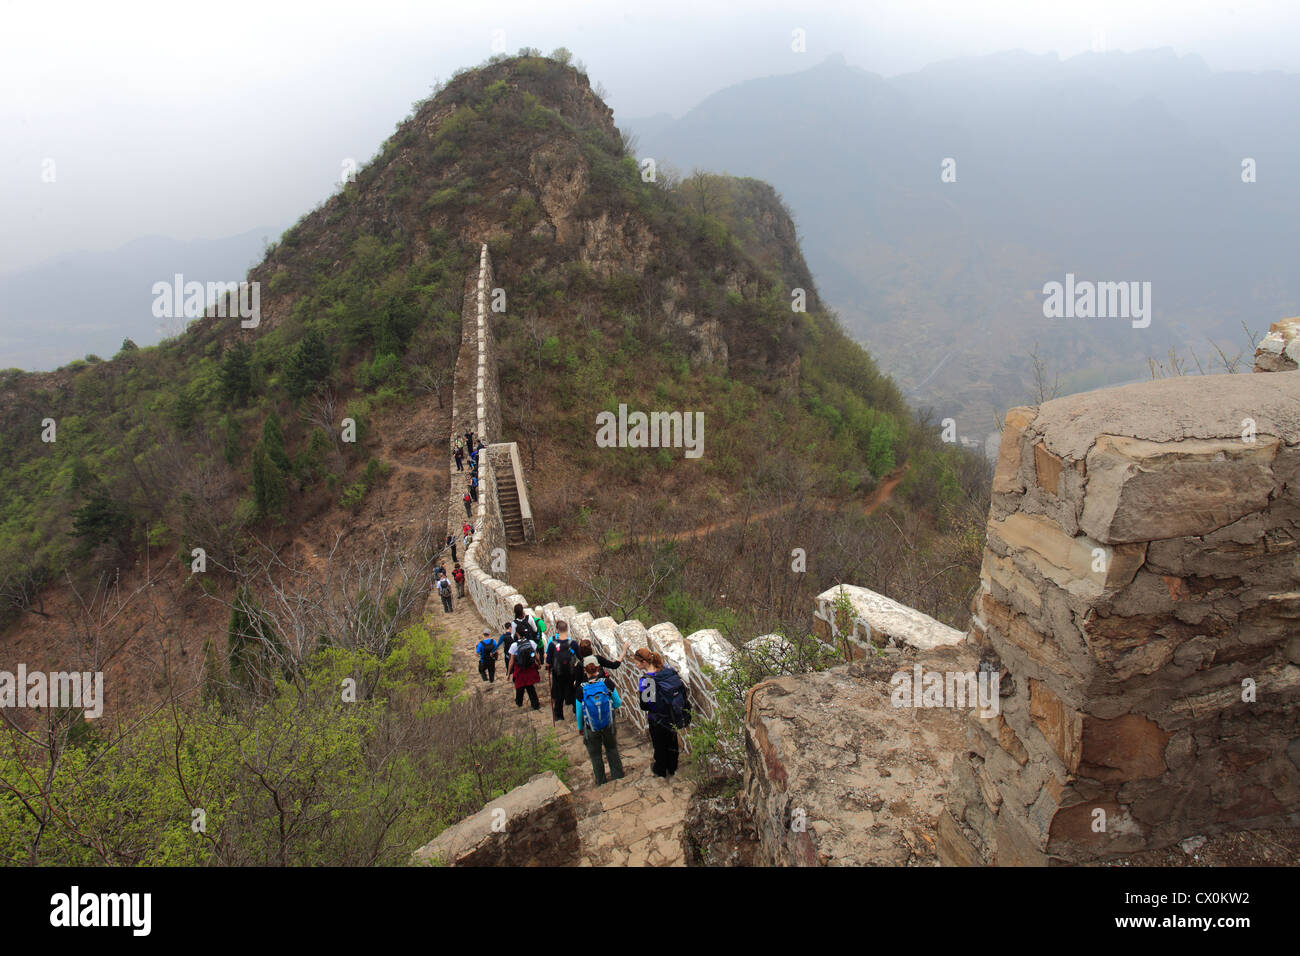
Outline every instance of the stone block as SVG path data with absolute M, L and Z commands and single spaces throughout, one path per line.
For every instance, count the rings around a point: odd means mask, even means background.
M 1139 542 L 1178 537 L 1206 535 L 1266 506 L 1275 482 L 1271 467 L 1279 446 L 1279 438 L 1259 434 L 1254 443 L 1244 443 L 1238 438 L 1160 442 L 1115 435 L 1101 435 L 1087 457 L 1089 478 L 1080 525 L 1087 534 L 1101 542 L 1113 544 Z
M 1060 495 L 1060 479 L 1064 464 L 1061 458 L 1051 453 L 1042 442 L 1038 442 L 1033 445 L 1036 477 L 1039 487 L 1053 495 Z
M 1078 773 L 1106 783 L 1116 783 L 1159 776 L 1167 769 L 1163 753 L 1172 735 L 1150 719 L 1138 714 L 1128 714 L 1111 719 L 1083 715 L 1081 737 L 1081 756 Z
M 439 836 L 413 854 L 412 862 L 418 865 L 479 866 L 563 866 L 578 863 L 579 839 L 571 793 L 552 771 L 533 776 L 528 782 L 493 801 L 481 811 L 444 830 Z
M 573 616 L 569 622 L 569 637 L 576 641 L 590 640 L 592 635 L 591 624 L 594 619 L 590 612 L 582 612 Z
M 936 830 L 936 849 L 941 865 L 966 867 L 983 866 L 985 862 L 981 854 L 949 812 L 945 809 L 940 815 Z
M 592 621 L 591 628 L 593 647 L 603 656 L 610 659 L 615 659 L 621 654 L 621 650 L 618 646 L 616 634 L 617 625 L 612 617 L 602 617 Z
M 991 594 L 986 593 L 981 596 L 981 606 L 984 618 L 991 635 L 997 635 L 990 638 L 995 651 L 1000 654 L 1005 653 L 1004 641 L 1021 650 L 1032 660 L 1049 670 L 1064 675 L 1077 676 L 1077 671 L 1069 657 L 1054 638 L 1033 625 L 1025 615 L 1019 613 L 1009 606 L 996 600 Z
M 987 582 L 996 582 L 1010 597 L 1012 606 L 1022 609 L 1029 608 L 1036 610 L 1041 609 L 1042 599 L 1038 585 L 1016 569 L 1014 560 L 1010 557 L 1001 557 L 986 549 L 984 553 L 981 575 Z
M 1015 513 L 1002 520 L 989 521 L 988 536 L 998 539 L 1006 547 L 1015 551 L 1043 576 L 1075 596 L 1089 599 L 1099 597 L 1106 591 L 1124 587 L 1131 581 L 1145 559 L 1146 543 L 1105 544 L 1086 535 L 1070 536 L 1055 522 L 1043 516 Z
M 1076 710 L 1058 697 L 1044 682 L 1030 679 L 1030 719 L 1068 770 L 1073 773 L 1077 770 L 1081 759 L 1082 717 Z
M 1021 443 L 1024 430 L 1034 419 L 1038 408 L 1021 406 L 1010 409 L 1007 413 L 1001 439 L 992 489 L 995 494 L 1024 492 L 1025 486 L 1020 474 L 1021 458 Z

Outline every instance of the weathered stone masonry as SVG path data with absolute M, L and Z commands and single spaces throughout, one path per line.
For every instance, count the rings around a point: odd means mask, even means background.
M 1002 713 L 994 719 L 968 718 L 967 747 L 956 759 L 939 830 L 944 861 L 1035 865 L 1113 857 L 1220 830 L 1300 823 L 1300 498 L 1300 371 L 1270 374 L 1185 377 L 1092 392 L 1008 412 L 996 471 L 980 591 L 973 603 L 972 645 L 1004 667 Z

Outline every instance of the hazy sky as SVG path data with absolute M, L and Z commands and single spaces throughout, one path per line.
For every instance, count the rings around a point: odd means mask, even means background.
M 287 226 L 329 194 L 347 158 L 363 164 L 436 80 L 491 56 L 497 30 L 507 51 L 565 46 L 587 65 L 592 82 L 604 83 L 616 119 L 664 112 L 679 115 L 713 91 L 744 79 L 809 68 L 832 53 L 843 53 L 850 64 L 891 76 L 946 58 L 1018 48 L 1065 57 L 1088 51 L 1099 37 L 1113 51 L 1168 47 L 1202 56 L 1212 69 L 1297 70 L 1300 6 L 1295 0 L 1092 0 L 884 0 L 880 2 L 718 3 L 672 0 L 619 4 L 607 2 L 414 2 L 410 0 L 159 2 L 0 0 L 0 273 L 79 249 L 109 249 L 146 234 L 186 239 L 232 235 L 260 226 Z M 807 52 L 791 51 L 794 29 L 806 30 Z

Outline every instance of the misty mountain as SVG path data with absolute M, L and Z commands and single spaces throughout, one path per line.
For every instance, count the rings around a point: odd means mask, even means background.
M 261 257 L 265 246 L 280 235 L 281 228 L 258 228 L 232 237 L 188 241 L 161 237 L 143 237 L 111 251 L 72 253 L 28 269 L 0 274 L 0 368 L 15 367 L 27 370 L 47 370 L 92 353 L 107 359 L 118 351 L 125 337 L 144 347 L 183 330 L 183 319 L 157 319 L 152 312 L 154 282 L 172 283 L 177 272 L 188 281 L 239 281 Z
M 1262 332 L 1275 319 L 1300 312 L 1299 240 L 1294 225 L 1300 212 L 1300 133 L 1293 104 L 1300 102 L 1300 75 L 1212 72 L 1200 58 L 1160 51 L 1082 55 L 1067 60 L 1016 52 L 941 63 L 889 80 L 833 57 L 805 72 L 754 80 L 719 91 L 672 124 L 624 119 L 620 124 L 637 134 L 639 154 L 683 171 L 699 168 L 761 178 L 775 185 L 795 214 L 806 254 L 823 296 L 917 405 L 957 418 L 959 431 L 980 437 L 1007 406 L 1031 399 L 1034 344 L 1068 392 L 1147 377 L 1147 357 L 1164 358 L 1171 346 L 1207 358 L 1211 339 L 1235 353 L 1248 345 L 1241 324 Z M 1152 322 L 1144 329 L 1123 318 L 1047 319 L 1042 286 L 1069 273 L 1081 280 L 1151 282 Z M 1242 182 L 1243 159 L 1255 160 L 1257 182 Z M 950 157 L 956 181 L 941 182 L 942 163 Z

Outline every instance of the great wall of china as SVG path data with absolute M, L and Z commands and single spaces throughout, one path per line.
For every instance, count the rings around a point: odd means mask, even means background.
M 703 666 L 724 667 L 734 650 L 717 630 L 702 630 L 684 637 L 672 623 L 666 622 L 649 627 L 636 620 L 619 622 L 553 603 L 536 608 L 508 582 L 506 535 L 498 494 L 497 468 L 509 464 L 527 524 L 531 524 L 531 514 L 527 509 L 526 486 L 516 450 L 505 443 L 494 443 L 478 461 L 480 495 L 471 520 L 476 532 L 463 560 L 467 593 L 486 624 L 495 628 L 514 617 L 513 606 L 520 604 L 548 622 L 548 631 L 553 634 L 555 620 L 565 620 L 576 639 L 590 638 L 601 655 L 618 659 L 626 648 L 649 647 L 656 650 L 679 671 L 691 692 L 693 707 L 703 714 L 712 713 L 715 699 Z M 461 346 L 453 405 L 453 437 L 471 430 L 489 440 L 500 437 L 501 415 L 494 342 L 487 303 L 493 284 L 491 264 L 486 243 L 481 247 L 479 271 L 465 300 Z M 459 481 L 453 480 L 448 512 L 449 534 L 459 534 L 464 513 Z M 613 673 L 617 688 L 624 699 L 636 701 L 638 694 L 632 668 L 621 668 Z M 624 710 L 638 730 L 646 730 L 645 714 L 634 706 Z M 462 365 L 468 368 L 472 381 L 472 396 L 462 396 Z
M 814 631 L 829 643 L 848 641 L 861 659 L 829 671 L 766 680 L 749 691 L 746 712 L 746 802 L 767 862 L 778 864 L 941 862 L 950 865 L 1084 863 L 1163 846 L 1185 837 L 1250 827 L 1300 825 L 1300 453 L 1300 319 L 1275 323 L 1256 353 L 1256 373 L 1168 379 L 1075 395 L 1008 412 L 994 480 L 981 584 L 967 635 L 862 587 L 830 588 L 811 610 Z M 552 603 L 536 609 L 508 582 L 506 525 L 498 495 L 498 469 L 510 471 L 526 536 L 533 525 L 517 450 L 498 441 L 478 461 L 480 493 L 472 518 L 476 533 L 462 560 L 469 595 L 481 618 L 495 629 L 521 604 L 553 624 L 559 618 L 611 658 L 631 647 L 654 647 L 683 674 L 699 712 L 711 713 L 715 697 L 705 667 L 724 667 L 735 651 L 717 630 L 682 635 L 672 623 L 615 622 Z M 486 244 L 476 274 L 467 281 L 452 430 L 499 439 L 501 411 L 488 299 L 494 283 Z M 890 700 L 890 676 L 913 667 L 931 671 L 983 671 L 999 675 L 998 713 L 899 707 Z M 464 512 L 454 467 L 447 526 L 458 535 Z M 832 602 L 841 593 L 854 605 L 854 619 L 841 630 Z M 636 680 L 626 667 L 615 673 L 621 694 L 634 701 Z M 631 706 L 625 714 L 643 731 L 644 715 Z

